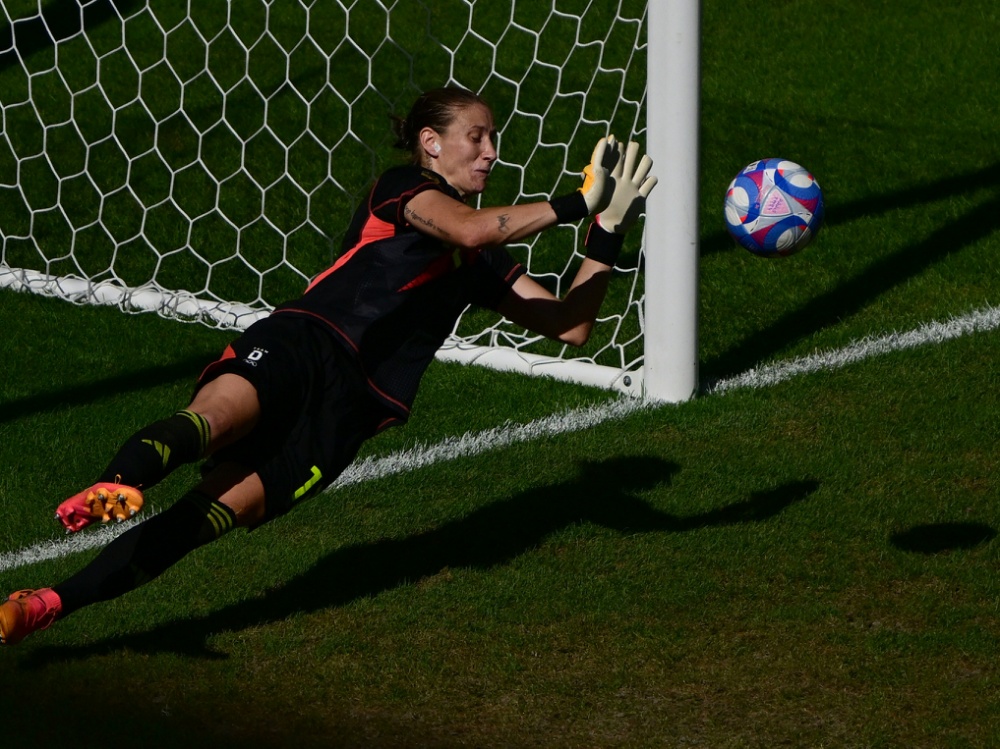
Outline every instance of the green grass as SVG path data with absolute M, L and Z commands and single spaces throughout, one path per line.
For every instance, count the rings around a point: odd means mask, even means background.
M 88 725 L 89 746 L 136 736 L 157 747 L 180 735 L 196 745 L 341 746 L 773 746 L 989 745 L 996 737 L 996 571 L 995 441 L 998 404 L 993 381 L 996 332 L 900 354 L 765 390 L 708 397 L 564 436 L 334 492 L 250 535 L 239 533 L 194 554 L 158 581 L 118 601 L 92 607 L 8 652 L 2 708 L 11 714 L 127 691 L 133 704 L 125 715 Z M 129 422 L 140 422 L 180 399 L 197 365 L 133 382 L 92 366 L 93 340 L 59 351 L 36 346 L 32 362 L 4 379 L 4 402 L 15 411 L 0 427 L 6 466 L 3 496 L 8 550 L 58 535 L 48 513 L 21 499 L 48 473 L 53 502 L 89 477 Z M 458 405 L 431 389 L 421 397 L 413 425 L 369 446 L 373 454 L 437 437 L 444 412 L 459 412 L 472 430 L 545 413 L 530 395 L 540 387 L 554 410 L 575 406 L 583 394 L 573 388 L 441 365 L 428 376 L 461 392 L 479 384 L 527 396 L 504 413 Z M 68 309 L 97 337 L 105 359 L 127 361 L 125 373 L 211 353 L 224 334 L 148 317 L 122 318 L 114 310 Z M 64 303 L 4 293 L 2 306 L 30 325 L 13 343 L 27 352 L 39 327 L 67 314 Z M 78 555 L 0 574 L 7 588 L 50 583 L 67 575 L 86 559 Z M 72 722 L 44 729 L 42 737 L 81 741 L 79 726 Z M 152 334 L 175 350 L 175 357 L 142 348 Z M 149 494 L 155 507 L 177 493 L 167 484 Z
M 38 746 L 347 747 L 986 747 L 1000 744 L 997 456 L 999 332 L 994 331 L 893 354 L 763 389 L 704 396 L 595 427 L 338 490 L 251 534 L 239 532 L 196 552 L 157 581 L 117 601 L 95 605 L 1 653 L 0 719 L 30 729 Z M 931 10 L 849 1 L 832 3 L 705 2 L 703 54 L 701 369 L 704 380 L 997 304 L 1000 168 L 996 150 L 1000 93 L 991 65 L 999 14 L 986 0 Z M 62 498 L 88 484 L 128 432 L 184 403 L 196 374 L 230 339 L 226 332 L 0 291 L 5 365 L 0 370 L 0 552 L 61 538 L 50 512 Z M 382 434 L 364 448 L 371 457 L 612 398 L 577 386 L 434 363 L 407 428 Z M 721 196 L 733 173 L 750 160 L 773 154 L 795 159 L 815 172 L 826 193 L 829 221 L 815 244 L 793 259 L 765 263 L 734 247 L 721 230 Z M 0 591 L 51 584 L 77 570 L 93 551 L 0 573 Z M 147 497 L 154 508 L 166 506 L 194 478 L 194 467 L 177 472 Z M 506 18 L 502 5 L 476 6 L 485 23 Z

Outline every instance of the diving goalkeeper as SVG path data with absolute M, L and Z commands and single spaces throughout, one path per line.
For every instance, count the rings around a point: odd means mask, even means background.
M 578 347 L 588 340 L 627 230 L 634 224 L 656 182 L 648 157 L 610 137 L 598 140 L 580 190 L 541 202 L 475 209 L 465 202 L 484 191 L 497 156 L 493 113 L 485 101 L 471 91 L 450 87 L 424 92 L 404 119 L 396 121 L 397 145 L 410 153 L 410 163 L 384 171 L 352 219 L 339 259 L 311 282 L 301 298 L 285 303 L 246 330 L 201 374 L 188 407 L 137 432 L 125 441 L 95 484 L 59 504 L 56 516 L 69 532 L 78 532 L 96 521 L 125 520 L 141 510 L 144 492 L 182 464 L 204 459 L 201 481 L 166 510 L 128 529 L 76 574 L 50 588 L 17 591 L 0 605 L 0 643 L 11 644 L 90 604 L 118 597 L 153 579 L 195 549 L 239 527 L 256 528 L 324 490 L 351 463 L 364 441 L 387 427 L 406 422 L 422 375 L 467 304 L 488 308 L 537 333 Z M 561 223 L 577 222 L 594 215 L 585 240 L 585 256 L 568 291 L 561 300 L 531 278 L 503 246 Z

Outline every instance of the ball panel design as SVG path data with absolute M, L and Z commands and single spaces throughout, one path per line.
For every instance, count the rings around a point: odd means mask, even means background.
M 765 257 L 787 256 L 799 251 L 809 244 L 818 232 L 822 223 L 824 210 L 822 190 L 812 174 L 795 162 L 778 158 L 770 158 L 753 162 L 736 175 L 727 190 L 724 205 L 724 216 L 729 233 L 738 244 L 753 253 Z

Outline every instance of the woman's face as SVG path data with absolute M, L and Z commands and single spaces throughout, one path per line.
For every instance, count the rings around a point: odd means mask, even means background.
M 464 196 L 480 194 L 485 190 L 491 168 L 498 157 L 494 141 L 496 135 L 492 113 L 489 108 L 481 104 L 474 104 L 458 109 L 453 120 L 444 132 L 431 131 L 434 135 L 434 140 L 424 147 L 430 159 L 430 168 L 442 176 Z

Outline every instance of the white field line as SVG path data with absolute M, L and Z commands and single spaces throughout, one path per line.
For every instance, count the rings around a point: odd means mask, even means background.
M 527 424 L 506 424 L 477 433 L 467 433 L 459 437 L 451 437 L 431 446 L 418 445 L 410 449 L 379 458 L 367 458 L 351 465 L 326 492 L 346 486 L 414 470 L 440 462 L 477 455 L 519 443 L 586 429 L 610 420 L 620 418 L 650 406 L 637 398 L 624 396 L 608 403 L 575 409 L 552 415 Z
M 140 521 L 136 518 L 119 524 L 102 526 L 91 532 L 68 535 L 63 538 L 49 540 L 21 550 L 0 554 L 0 572 L 16 569 L 20 567 L 64 557 L 74 553 L 86 551 L 103 547 L 129 527 Z
M 742 388 L 759 388 L 772 386 L 796 376 L 824 370 L 836 370 L 856 362 L 893 352 L 930 344 L 936 344 L 976 332 L 990 331 L 1000 327 L 1000 309 L 988 307 L 944 322 L 931 322 L 910 331 L 867 338 L 843 348 L 751 369 L 740 375 L 722 380 L 707 388 L 707 392 L 715 393 Z
M 507 424 L 480 432 L 449 438 L 430 446 L 420 445 L 379 458 L 367 458 L 351 465 L 327 491 L 415 470 L 445 461 L 474 456 L 515 444 L 582 430 L 656 405 L 624 396 L 608 403 L 565 411 L 525 424 Z M 740 375 L 719 381 L 707 389 L 707 393 L 722 393 L 742 388 L 765 388 L 801 375 L 824 370 L 834 370 L 865 359 L 919 346 L 939 343 L 973 333 L 995 330 L 1000 326 L 1000 308 L 987 308 L 944 322 L 932 322 L 911 331 L 864 339 L 847 347 L 752 369 Z M 124 523 L 41 543 L 21 550 L 0 554 L 0 572 L 102 547 L 139 520 L 135 519 Z

